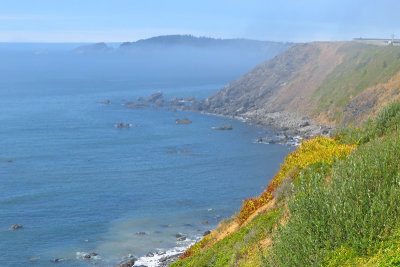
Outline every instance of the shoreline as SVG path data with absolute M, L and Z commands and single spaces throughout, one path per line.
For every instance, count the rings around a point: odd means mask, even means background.
M 232 118 L 243 122 L 252 125 L 262 126 L 268 128 L 272 132 L 293 136 L 299 136 L 303 139 L 308 139 L 318 135 L 327 136 L 332 136 L 335 132 L 337 128 L 336 127 L 320 124 L 316 124 L 313 119 L 306 116 L 300 116 L 287 112 L 268 112 L 261 115 L 258 111 L 241 114 L 227 114 L 209 111 L 201 111 L 189 109 L 183 111 L 189 111 L 202 113 L 202 114 Z

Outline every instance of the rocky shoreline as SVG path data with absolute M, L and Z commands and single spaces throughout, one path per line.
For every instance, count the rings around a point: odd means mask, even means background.
M 272 129 L 272 130 L 281 132 L 288 135 L 296 135 L 300 136 L 304 139 L 308 139 L 317 135 L 330 136 L 334 134 L 336 129 L 334 127 L 325 125 L 317 124 L 311 119 L 305 116 L 299 116 L 292 113 L 286 112 L 277 112 L 269 113 L 267 112 L 263 113 L 259 111 L 255 111 L 253 112 L 247 112 L 241 116 L 245 122 L 258 125 L 266 126 Z

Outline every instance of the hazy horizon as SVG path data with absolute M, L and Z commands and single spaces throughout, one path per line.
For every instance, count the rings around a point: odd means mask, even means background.
M 380 2 L 355 0 L 350 2 L 345 0 L 323 2 L 314 0 L 300 1 L 289 0 L 284 2 L 254 0 L 244 1 L 212 1 L 207 0 L 197 3 L 176 0 L 165 2 L 154 0 L 143 2 L 124 0 L 109 1 L 103 0 L 94 0 L 80 1 L 74 0 L 64 1 L 39 0 L 35 1 L 23 0 L 17 1 L 3 0 L 0 15 L 0 42 L 56 43 L 75 42 L 81 43 L 134 41 L 160 35 L 187 34 L 217 38 L 241 38 L 270 41 L 296 42 L 319 41 L 338 41 L 361 37 L 390 38 L 391 34 L 400 34 L 397 11 L 400 7 L 400 1 L 386 0 Z

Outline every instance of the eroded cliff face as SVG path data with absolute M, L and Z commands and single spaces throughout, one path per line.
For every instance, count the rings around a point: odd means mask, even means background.
M 337 126 L 349 122 L 358 124 L 365 118 L 376 112 L 380 107 L 393 100 L 399 98 L 400 76 L 400 48 L 389 46 L 385 47 L 361 44 L 353 42 L 315 42 L 295 45 L 282 54 L 258 66 L 242 77 L 236 80 L 205 100 L 196 107 L 200 110 L 212 113 L 244 117 L 253 122 L 268 125 L 295 133 L 308 133 L 312 135 L 329 129 L 321 125 Z

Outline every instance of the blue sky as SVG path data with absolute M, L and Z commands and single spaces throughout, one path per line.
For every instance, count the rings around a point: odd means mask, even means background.
M 220 0 L 185 1 L 169 0 L 29 0 L 0 0 L 0 42 L 94 42 L 103 41 L 110 42 L 133 41 L 158 35 L 173 34 L 189 34 L 221 38 L 246 38 L 281 41 L 348 40 L 354 37 L 372 37 L 389 38 L 392 33 L 400 37 L 400 0 L 382 0 L 378 1 L 362 0 L 282 0 L 278 1 L 260 0 Z

